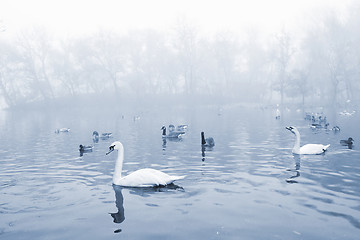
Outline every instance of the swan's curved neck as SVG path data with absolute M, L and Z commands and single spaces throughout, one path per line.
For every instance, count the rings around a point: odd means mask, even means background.
M 122 170 L 124 155 L 124 150 L 122 146 L 118 151 L 118 154 L 117 159 L 115 164 L 115 168 L 113 176 L 113 183 L 114 183 L 119 179 L 121 178 L 121 174 Z
M 300 153 L 300 133 L 296 132 L 295 131 L 295 135 L 296 137 L 295 142 L 292 152 L 298 154 Z

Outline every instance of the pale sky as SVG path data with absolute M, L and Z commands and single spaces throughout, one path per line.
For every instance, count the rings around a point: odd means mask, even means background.
M 121 32 L 125 32 L 131 29 L 140 29 L 149 28 L 163 30 L 167 29 L 176 23 L 177 19 L 185 17 L 188 21 L 193 22 L 202 32 L 216 32 L 220 30 L 241 31 L 250 27 L 256 27 L 265 31 L 275 31 L 285 26 L 292 28 L 296 27 L 300 22 L 307 21 L 320 11 L 331 9 L 342 15 L 353 0 L 222 0 L 126 0 L 4 0 L 0 0 L 0 23 L 7 29 L 2 34 L 13 34 L 34 25 L 44 26 L 57 35 L 80 35 L 95 32 L 101 27 Z

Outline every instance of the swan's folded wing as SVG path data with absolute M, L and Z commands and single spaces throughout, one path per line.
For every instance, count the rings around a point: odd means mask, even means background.
M 160 186 L 160 185 L 164 186 L 171 183 L 176 180 L 182 179 L 184 177 L 180 176 L 171 176 L 167 174 L 157 170 L 148 168 L 144 168 L 146 169 L 141 169 L 134 172 L 122 178 L 120 183 L 119 184 L 119 185 L 129 187 L 145 187 Z
M 321 144 L 306 144 L 300 148 L 300 154 L 321 154 L 325 152 L 326 150 L 330 145 L 327 145 L 325 146 Z

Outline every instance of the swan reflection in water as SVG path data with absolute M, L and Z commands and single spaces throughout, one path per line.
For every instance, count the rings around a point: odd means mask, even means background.
M 287 179 L 286 180 L 287 183 L 298 183 L 298 181 L 294 180 L 299 177 L 300 177 L 300 155 L 296 154 L 293 154 L 293 155 L 295 162 L 295 169 L 288 169 L 288 171 L 295 172 L 295 175 L 294 175 Z
M 113 219 L 113 222 L 119 224 L 123 222 L 124 222 L 125 218 L 124 209 L 124 198 L 122 192 L 123 188 L 130 189 L 129 193 L 132 194 L 144 197 L 146 197 L 153 193 L 158 192 L 166 192 L 170 190 L 178 190 L 182 191 L 185 190 L 181 187 L 177 185 L 172 183 L 173 184 L 165 185 L 167 186 L 140 188 L 142 187 L 136 188 L 124 187 L 117 185 L 113 185 L 116 200 L 115 201 L 116 207 L 118 211 L 115 213 L 109 213 Z M 123 230 L 122 229 L 118 229 L 113 232 L 115 233 L 119 233 Z
M 116 202 L 116 207 L 118 210 L 118 212 L 114 213 L 109 213 L 113 219 L 113 222 L 118 224 L 122 223 L 125 219 L 124 209 L 123 204 L 123 196 L 122 191 L 123 187 L 117 185 L 113 185 L 113 188 L 115 192 L 115 197 L 116 199 L 115 204 Z M 114 233 L 118 233 L 122 231 L 121 229 L 118 229 L 114 231 Z

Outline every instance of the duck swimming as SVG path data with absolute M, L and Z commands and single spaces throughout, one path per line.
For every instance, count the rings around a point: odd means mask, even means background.
M 205 147 L 211 147 L 215 146 L 215 143 L 213 138 L 211 137 L 209 137 L 205 139 L 204 134 L 204 132 L 201 132 L 201 145 Z
M 340 140 L 340 144 L 345 145 L 352 145 L 354 140 L 350 137 L 346 140 Z
M 106 154 L 107 155 L 115 150 L 119 151 L 115 165 L 115 170 L 113 176 L 113 184 L 125 187 L 148 187 L 165 186 L 172 183 L 177 180 L 183 179 L 186 176 L 171 176 L 158 170 L 147 168 L 138 170 L 129 174 L 129 175 L 123 177 L 121 173 L 123 164 L 124 156 L 124 148 L 121 142 L 115 141 L 110 145 L 109 150 Z
M 295 154 L 321 154 L 325 152 L 330 145 L 331 144 L 326 145 L 318 144 L 307 144 L 301 147 L 300 146 L 300 134 L 296 127 L 290 126 L 291 127 L 286 127 L 286 129 L 292 132 L 296 137 L 295 143 L 293 148 L 292 151 Z
M 91 152 L 93 150 L 93 146 L 89 146 L 79 145 L 79 151 L 82 152 Z

